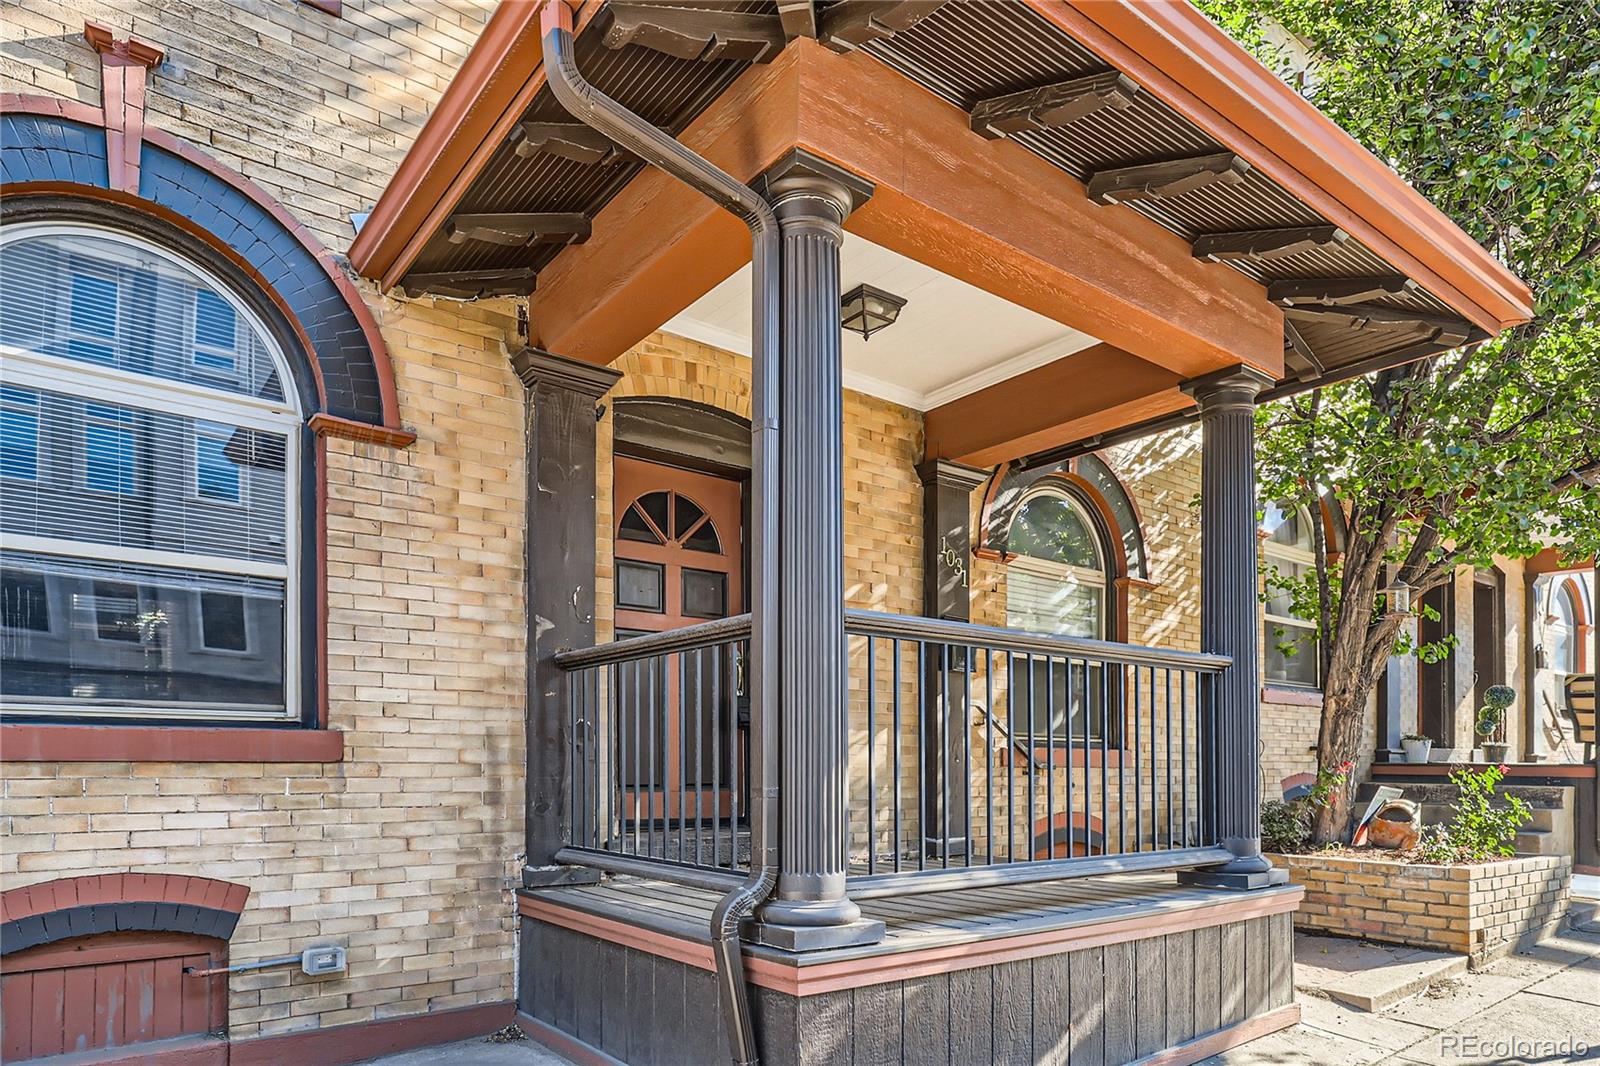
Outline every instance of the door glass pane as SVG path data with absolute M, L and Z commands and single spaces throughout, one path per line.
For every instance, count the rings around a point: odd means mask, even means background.
M 704 515 L 704 511 L 692 501 L 682 496 L 677 496 L 676 502 L 674 531 L 673 535 L 675 539 L 682 539 Z
M 682 613 L 687 616 L 705 618 L 718 618 L 726 616 L 726 575 L 722 573 L 685 568 L 682 572 L 683 598 Z
M 668 513 L 670 502 L 670 494 L 664 491 L 650 493 L 640 498 L 638 504 L 657 530 L 665 532 L 670 528 Z
M 659 613 L 664 610 L 664 568 L 658 564 L 628 560 L 617 560 L 617 605 L 623 608 L 648 611 Z
M 662 544 L 661 539 L 646 519 L 637 502 L 627 509 L 619 526 L 618 536 L 622 539 L 653 544 Z
M 715 554 L 721 554 L 721 547 L 719 538 L 711 521 L 707 520 L 688 539 L 683 542 L 683 547 L 690 550 Z

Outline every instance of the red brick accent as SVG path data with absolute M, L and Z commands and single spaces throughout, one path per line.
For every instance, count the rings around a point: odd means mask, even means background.
M 338 730 L 231 727 L 44 724 L 12 722 L 0 725 L 0 763 L 73 761 L 205 763 L 210 762 L 295 763 L 340 762 L 344 756 L 344 735 Z
M 110 29 L 87 20 L 84 26 L 84 37 L 101 58 L 102 74 L 102 102 L 107 144 L 108 180 L 112 189 L 137 193 L 145 123 L 145 98 L 148 71 L 163 61 L 163 51 L 135 39 L 115 40 Z
M 185 904 L 240 914 L 251 891 L 248 886 L 208 878 L 171 874 L 115 873 L 64 878 L 0 892 L 0 923 L 80 906 L 135 902 Z

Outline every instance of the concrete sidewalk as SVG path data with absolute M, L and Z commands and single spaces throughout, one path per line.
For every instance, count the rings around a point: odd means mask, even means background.
M 1600 1062 L 1600 932 L 1568 930 L 1528 951 L 1502 959 L 1486 969 L 1436 983 L 1416 997 L 1374 1014 L 1301 992 L 1302 1023 L 1205 1061 L 1232 1066 L 1365 1066 L 1376 1063 L 1552 1063 Z

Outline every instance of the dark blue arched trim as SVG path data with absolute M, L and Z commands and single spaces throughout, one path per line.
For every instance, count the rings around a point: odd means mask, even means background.
M 147 141 L 141 156 L 139 195 L 144 199 L 204 230 L 248 265 L 286 308 L 309 343 L 321 384 L 322 401 L 310 407 L 343 418 L 382 427 L 385 422 L 377 361 L 360 320 L 319 259 L 290 228 L 238 188 L 204 167 Z M 46 183 L 106 189 L 108 185 L 104 130 L 67 119 L 23 113 L 0 117 L 0 181 L 5 184 Z

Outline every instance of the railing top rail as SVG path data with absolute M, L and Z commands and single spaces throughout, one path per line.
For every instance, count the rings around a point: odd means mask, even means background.
M 662 632 L 642 635 L 588 648 L 558 652 L 554 657 L 557 667 L 569 671 L 647 658 L 666 654 L 715 646 L 747 638 L 751 630 L 751 614 L 745 613 Z
M 1170 667 L 1204 673 L 1218 673 L 1233 662 L 1229 656 L 1149 647 L 1083 638 L 1057 636 L 934 618 L 848 609 L 845 613 L 846 631 L 850 634 L 987 648 L 994 650 L 1073 658 L 1138 666 Z

